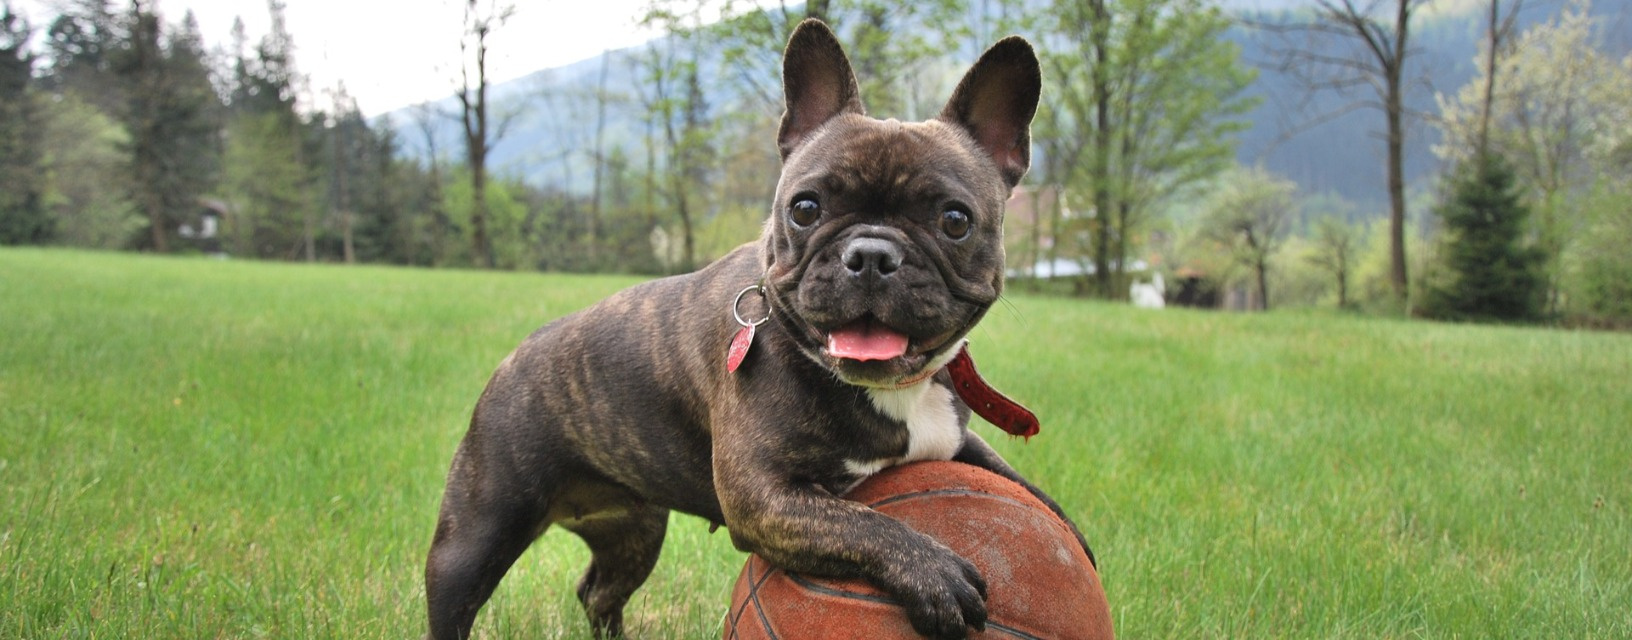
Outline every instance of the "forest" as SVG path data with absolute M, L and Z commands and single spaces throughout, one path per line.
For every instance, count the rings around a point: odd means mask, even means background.
M 1318 306 L 1449 319 L 1632 327 L 1632 130 L 1632 63 L 1623 8 L 1606 10 L 1585 0 L 1324 0 L 1290 4 L 1171 0 L 941 0 L 919 3 L 825 0 L 773 7 L 694 0 L 650 0 L 641 19 L 664 37 L 542 75 L 551 81 L 493 83 L 485 66 L 489 40 L 519 8 L 515 2 L 464 0 L 464 39 L 446 46 L 464 81 L 449 98 L 379 117 L 366 117 L 341 86 L 312 88 L 296 62 L 297 38 L 283 25 L 284 0 L 268 0 L 271 31 L 252 41 L 241 26 L 217 42 L 188 14 L 171 20 L 158 0 L 70 0 L 37 25 L 0 0 L 0 242 L 255 259 L 522 270 L 659 274 L 688 271 L 757 236 L 776 180 L 780 50 L 793 24 L 812 16 L 833 24 L 850 51 L 870 114 L 913 120 L 935 115 L 957 72 L 1000 35 L 1020 32 L 1036 43 L 1045 68 L 1045 100 L 1033 125 L 1034 165 L 1010 206 L 1006 227 L 1012 286 L 1112 300 L 1153 285 L 1164 302 L 1241 309 Z M 1439 74 L 1423 51 L 1448 42 L 1463 74 Z M 1366 176 L 1368 187 L 1334 187 L 1311 166 Z M 1276 161 L 1274 153 L 1295 148 L 1296 161 Z M 1339 136 L 1330 122 L 1358 123 Z

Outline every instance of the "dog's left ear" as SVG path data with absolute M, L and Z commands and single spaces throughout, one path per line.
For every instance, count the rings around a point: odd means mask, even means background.
M 1032 46 L 1022 37 L 1009 36 L 988 49 L 962 79 L 939 117 L 968 131 L 994 161 L 1011 190 L 1029 169 L 1030 155 L 1029 125 L 1036 111 L 1041 91 L 1041 73 L 1039 63 Z

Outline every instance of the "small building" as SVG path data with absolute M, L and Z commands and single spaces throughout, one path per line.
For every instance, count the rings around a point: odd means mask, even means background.
M 178 235 L 189 246 L 207 254 L 216 255 L 224 255 L 220 238 L 222 221 L 230 214 L 231 206 L 226 201 L 213 198 L 200 198 L 194 212 L 182 220 L 177 231 Z

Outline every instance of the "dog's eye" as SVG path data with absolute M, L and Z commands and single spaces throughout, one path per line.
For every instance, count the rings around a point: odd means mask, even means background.
M 821 215 L 821 207 L 814 199 L 802 198 L 793 203 L 789 210 L 789 218 L 796 225 L 800 227 L 807 227 L 816 223 Z
M 955 208 L 949 208 L 943 212 L 940 224 L 941 229 L 946 236 L 954 240 L 961 240 L 968 236 L 971 230 L 972 222 L 970 216 L 962 210 Z

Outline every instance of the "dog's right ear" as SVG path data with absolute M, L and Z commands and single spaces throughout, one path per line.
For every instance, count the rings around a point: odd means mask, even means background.
M 791 36 L 784 55 L 783 76 L 786 109 L 781 122 L 778 139 L 781 156 L 784 160 L 815 131 L 832 118 L 844 113 L 865 114 L 865 109 L 860 100 L 858 84 L 849 61 L 835 35 L 827 25 L 818 19 L 810 18 L 800 23 Z

